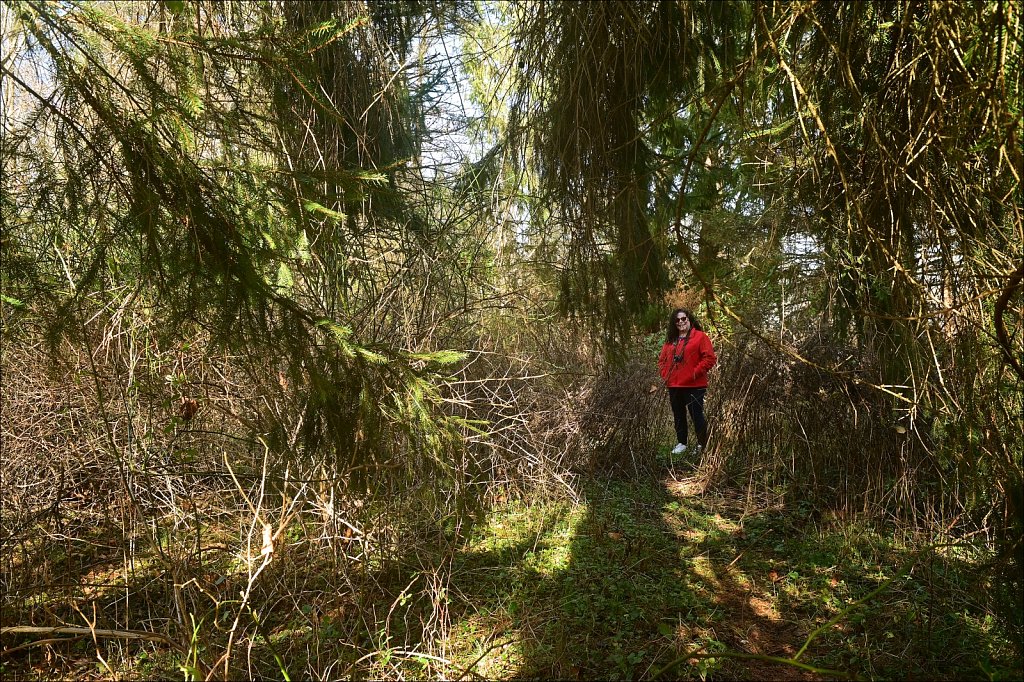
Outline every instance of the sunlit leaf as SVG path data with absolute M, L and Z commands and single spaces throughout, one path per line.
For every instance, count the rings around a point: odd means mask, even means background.
M 432 352 L 410 353 L 409 356 L 412 359 L 435 363 L 442 366 L 454 364 L 465 360 L 467 356 L 466 353 L 452 350 L 440 350 Z
M 26 307 L 25 303 L 19 299 L 9 296 L 5 294 L 0 294 L 0 300 L 16 308 L 20 309 Z
M 303 202 L 304 208 L 308 211 L 321 214 L 337 221 L 344 221 L 347 216 L 343 213 L 338 212 L 328 208 L 312 200 L 307 200 Z

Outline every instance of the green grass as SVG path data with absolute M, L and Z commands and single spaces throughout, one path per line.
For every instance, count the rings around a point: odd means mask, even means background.
M 989 605 L 969 597 L 984 592 L 975 577 L 981 557 L 962 550 L 926 553 L 915 563 L 919 546 L 890 530 L 850 521 L 825 528 L 811 522 L 805 509 L 744 512 L 741 504 L 719 497 L 687 497 L 652 480 L 595 482 L 586 488 L 584 504 L 533 506 L 515 503 L 495 509 L 457 556 L 452 579 L 454 625 L 446 648 L 456 662 L 487 678 L 631 679 L 649 678 L 685 653 L 720 654 L 679 663 L 664 673 L 669 677 L 731 679 L 827 678 L 751 656 L 790 658 L 800 650 L 809 634 L 849 608 L 844 615 L 823 630 L 800 657 L 800 662 L 855 678 L 1012 679 L 1021 675 L 1019 652 Z M 888 581 L 886 588 L 862 606 L 849 607 Z

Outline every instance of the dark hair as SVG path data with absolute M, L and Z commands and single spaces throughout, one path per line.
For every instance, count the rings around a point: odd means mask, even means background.
M 682 308 L 674 309 L 668 319 L 666 338 L 666 343 L 675 343 L 679 337 L 679 333 L 675 323 L 678 313 L 684 313 L 690 321 L 691 328 L 704 331 L 699 321 L 690 310 Z

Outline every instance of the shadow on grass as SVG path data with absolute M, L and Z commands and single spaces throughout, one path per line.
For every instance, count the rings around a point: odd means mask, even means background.
M 465 635 L 493 629 L 475 647 L 482 658 L 475 671 L 486 677 L 557 679 L 648 679 L 686 651 L 722 651 L 740 636 L 773 631 L 773 614 L 750 599 L 744 577 L 719 565 L 736 558 L 725 540 L 738 529 L 721 517 L 707 515 L 680 502 L 657 477 L 638 480 L 611 480 L 588 483 L 584 506 L 563 508 L 547 522 L 547 531 L 465 554 L 455 573 L 461 577 L 459 587 L 467 613 Z M 715 672 L 722 676 L 743 677 L 745 666 L 720 659 L 696 661 L 694 665 L 674 669 L 670 676 Z M 742 629 L 734 616 L 743 610 Z M 503 652 L 499 645 L 502 639 L 510 641 Z M 504 524 L 516 524 L 516 519 L 506 518 Z
M 458 621 L 449 644 L 461 664 L 487 679 L 650 679 L 660 672 L 664 678 L 786 680 L 836 678 L 764 659 L 727 657 L 723 653 L 791 659 L 801 649 L 808 634 L 894 576 L 915 551 L 895 542 L 890 534 L 847 522 L 822 531 L 805 514 L 779 509 L 744 515 L 742 501 L 697 496 L 683 484 L 651 478 L 591 481 L 580 506 L 512 507 L 492 516 L 491 522 L 453 564 L 453 621 Z M 972 561 L 947 555 L 895 579 L 882 593 L 824 630 L 801 656 L 801 662 L 856 678 L 1015 679 L 1021 667 L 1012 644 L 992 620 L 990 607 L 971 601 Z M 697 652 L 720 656 L 683 660 L 679 657 Z

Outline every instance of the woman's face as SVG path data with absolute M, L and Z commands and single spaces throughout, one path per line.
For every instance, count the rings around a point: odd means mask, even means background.
M 687 313 L 681 311 L 677 313 L 675 321 L 676 327 L 680 334 L 686 334 L 690 329 L 690 322 Z

